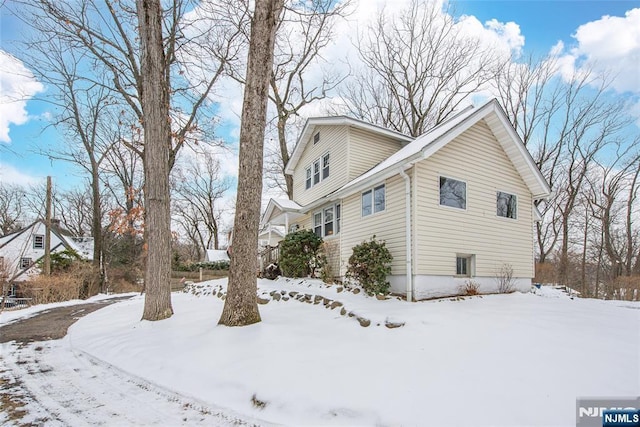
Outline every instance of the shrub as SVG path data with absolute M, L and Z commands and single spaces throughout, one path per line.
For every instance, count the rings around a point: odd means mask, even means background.
M 368 294 L 388 294 L 390 286 L 387 277 L 391 272 L 391 268 L 392 256 L 386 246 L 385 242 L 376 241 L 375 234 L 370 241 L 361 243 L 353 248 L 353 252 L 349 259 L 346 277 L 357 281 Z
M 463 295 L 467 296 L 471 296 L 478 295 L 480 286 L 478 283 L 472 280 L 467 280 L 463 286 L 462 284 L 459 288 L 459 292 Z
M 280 251 L 279 266 L 284 276 L 297 278 L 310 276 L 315 277 L 316 270 L 320 269 L 326 264 L 326 260 L 322 252 L 323 239 L 315 234 L 312 230 L 303 229 L 286 235 L 284 239 L 280 242 Z
M 515 289 L 513 275 L 513 267 L 509 264 L 503 264 L 500 270 L 496 273 L 496 278 L 498 286 L 498 293 L 512 293 Z

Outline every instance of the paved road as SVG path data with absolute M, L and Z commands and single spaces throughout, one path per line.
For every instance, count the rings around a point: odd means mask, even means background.
M 5 426 L 132 426 L 229 426 L 266 425 L 261 422 L 183 395 L 121 370 L 73 346 L 69 339 L 60 340 L 67 334 L 67 329 L 81 317 L 124 298 L 116 298 L 99 302 L 52 309 L 32 317 L 0 327 L 0 425 Z

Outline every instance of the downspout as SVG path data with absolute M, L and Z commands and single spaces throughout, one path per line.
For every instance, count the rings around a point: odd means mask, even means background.
M 405 182 L 405 224 L 406 246 L 406 298 L 408 302 L 413 301 L 413 291 L 412 268 L 412 252 L 411 235 L 412 237 L 411 228 L 411 185 L 410 178 L 403 169 L 400 169 L 399 173 L 403 178 Z

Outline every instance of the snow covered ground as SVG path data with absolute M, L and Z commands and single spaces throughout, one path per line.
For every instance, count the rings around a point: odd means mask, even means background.
M 533 293 L 457 298 L 411 303 L 392 298 L 382 301 L 312 280 L 259 280 L 261 323 L 239 329 L 216 326 L 225 301 L 211 295 L 224 292 L 226 278 L 197 286 L 199 296 L 185 293 L 173 294 L 174 317 L 158 322 L 141 321 L 143 296 L 115 304 L 80 319 L 63 340 L 48 345 L 42 357 L 53 362 L 72 358 L 70 376 L 75 364 L 92 364 L 99 378 L 113 378 L 111 388 L 86 376 L 77 378 L 95 397 L 104 391 L 103 402 L 116 413 L 128 412 L 130 416 L 113 419 L 117 425 L 137 425 L 147 418 L 130 415 L 165 403 L 163 422 L 149 415 L 148 425 L 202 424 L 225 425 L 233 422 L 292 425 L 505 425 L 575 425 L 576 397 L 603 396 L 640 396 L 640 303 L 574 299 L 547 287 Z M 90 424 L 104 421 L 104 413 L 88 404 L 81 409 Z M 32 374 L 27 385 L 38 401 L 47 388 Z M 18 370 L 20 350 L 5 344 L 1 351 L 12 352 L 6 363 Z M 113 388 L 132 398 L 132 405 L 122 405 Z M 147 404 L 149 390 L 163 398 Z M 202 408 L 198 413 L 184 414 L 184 406 Z

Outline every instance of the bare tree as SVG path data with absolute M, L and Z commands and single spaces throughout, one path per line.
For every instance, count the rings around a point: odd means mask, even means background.
M 0 183 L 0 235 L 5 235 L 18 230 L 25 226 L 24 209 L 24 198 L 26 191 L 22 186 L 12 184 Z
M 386 10 L 380 11 L 375 22 L 360 35 L 357 46 L 364 69 L 356 71 L 354 78 L 343 93 L 349 113 L 361 119 L 414 136 L 418 136 L 447 118 L 454 112 L 473 94 L 492 79 L 503 62 L 494 49 L 485 48 L 479 41 L 464 34 L 450 15 L 441 11 L 438 2 L 412 0 L 408 7 L 398 12 L 397 16 Z
M 234 240 L 231 255 L 227 298 L 218 324 L 229 326 L 243 326 L 261 321 L 256 301 L 257 281 L 256 275 L 258 264 L 257 260 L 258 232 L 262 188 L 263 150 L 270 75 L 272 71 L 275 36 L 283 6 L 284 0 L 257 0 L 251 23 L 251 32 L 249 48 L 240 135 L 239 166 L 237 197 L 234 225 Z
M 94 238 L 94 244 L 101 244 L 101 238 L 96 239 L 93 221 L 94 217 L 93 204 L 91 187 L 90 185 L 84 188 L 77 188 L 66 191 L 59 192 L 53 200 L 53 205 L 54 217 L 60 221 L 64 227 L 76 236 L 81 236 L 92 235 Z M 98 218 L 99 229 L 97 233 L 100 237 L 102 234 L 101 226 L 103 218 Z M 102 207 L 102 195 L 100 195 L 100 203 Z
M 291 200 L 293 196 L 293 185 L 292 176 L 285 174 L 284 169 L 289 160 L 292 149 L 288 128 L 289 121 L 297 116 L 304 107 L 327 97 L 328 93 L 338 86 L 346 77 L 330 70 L 326 67 L 322 69 L 321 81 L 312 81 L 308 75 L 311 69 L 320 70 L 323 64 L 322 52 L 333 40 L 333 28 L 337 20 L 346 14 L 349 2 L 337 2 L 330 0 L 318 0 L 308 3 L 298 2 L 286 8 L 276 36 L 273 71 L 270 81 L 271 90 L 269 98 L 275 109 L 276 115 L 274 119 L 277 136 L 278 148 L 275 162 L 266 170 L 275 172 L 268 175 L 278 187 L 284 191 Z
M 174 172 L 175 179 L 174 202 L 174 208 L 176 221 L 181 224 L 188 237 L 197 248 L 197 255 L 200 260 L 203 249 L 219 249 L 219 230 L 221 211 L 220 202 L 225 193 L 231 186 L 230 180 L 221 178 L 220 173 L 220 166 L 213 153 L 198 153 L 194 162 L 183 168 L 177 166 Z

